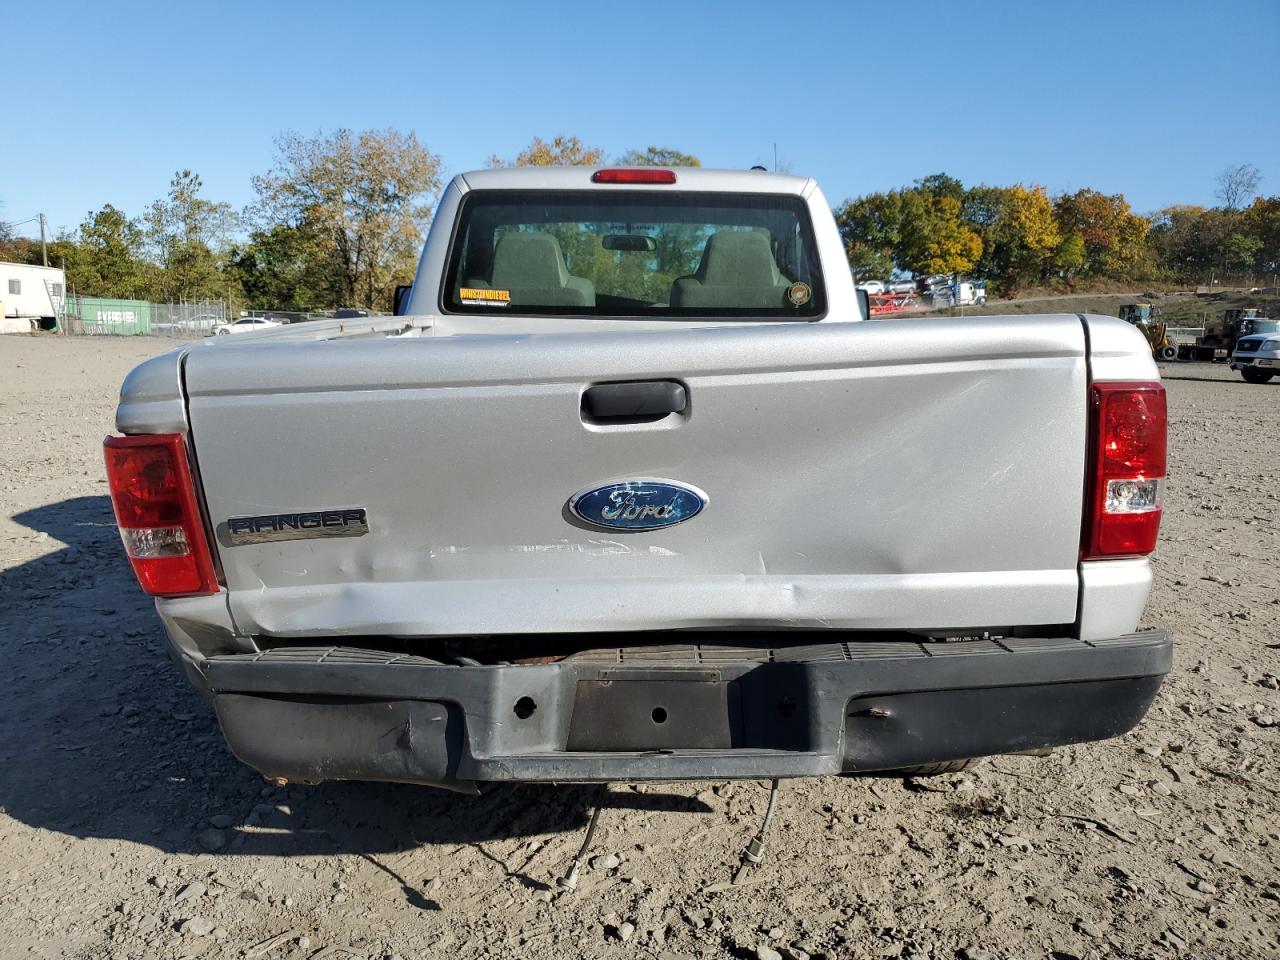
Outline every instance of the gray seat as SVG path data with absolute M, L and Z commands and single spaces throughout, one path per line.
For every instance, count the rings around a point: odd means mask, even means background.
M 673 282 L 670 300 L 671 308 L 721 308 L 725 309 L 778 308 L 786 305 L 786 292 L 791 282 L 781 275 L 771 249 L 768 236 L 758 231 L 724 231 L 712 235 L 707 241 L 698 269 L 694 275 L 679 278 Z
M 553 235 L 545 233 L 505 233 L 499 240 L 494 253 L 490 281 L 469 281 L 472 285 L 510 290 L 512 305 L 591 307 L 595 305 L 594 287 L 589 280 L 569 274 L 559 242 Z

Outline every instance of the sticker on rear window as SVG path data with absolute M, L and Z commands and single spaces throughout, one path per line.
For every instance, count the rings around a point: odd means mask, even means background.
M 465 305 L 482 305 L 509 306 L 511 297 L 508 289 L 498 289 L 460 288 L 459 293 L 459 301 Z
M 802 306 L 809 302 L 812 296 L 812 289 L 807 283 L 801 282 L 795 282 L 787 290 L 787 298 L 794 306 Z

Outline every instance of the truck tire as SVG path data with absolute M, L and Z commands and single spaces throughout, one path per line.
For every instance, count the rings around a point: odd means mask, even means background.
M 1245 381 L 1254 384 L 1264 384 L 1270 381 L 1275 374 L 1271 372 L 1257 370 L 1245 367 L 1240 371 Z
M 1166 345 L 1158 349 L 1157 354 L 1157 359 L 1167 362 L 1173 361 L 1178 358 L 1178 350 L 1175 346 Z

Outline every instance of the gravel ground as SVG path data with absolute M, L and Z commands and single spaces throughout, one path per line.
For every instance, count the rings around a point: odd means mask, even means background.
M 1022 958 L 1151 957 L 1258 958 L 1280 956 L 1280 809 L 1276 718 L 1280 713 L 1280 384 L 1249 386 L 1218 364 L 1166 368 L 1172 422 L 1168 508 L 1146 623 L 1167 625 L 1177 636 L 1175 667 L 1148 719 L 1127 738 L 1061 750 L 1048 759 L 1000 757 L 966 773 L 927 780 L 820 779 L 785 783 L 767 862 L 734 889 L 727 882 L 765 807 L 766 786 L 753 782 L 615 787 L 577 894 L 556 900 L 553 885 L 577 846 L 593 791 L 583 788 L 509 787 L 476 799 L 406 786 L 343 784 L 275 789 L 228 755 L 211 712 L 161 655 L 158 621 L 130 575 L 111 521 L 100 456 L 121 378 L 134 363 L 171 345 L 161 340 L 4 337 L 0 350 L 0 957 L 224 958 L 647 957 L 791 957 Z

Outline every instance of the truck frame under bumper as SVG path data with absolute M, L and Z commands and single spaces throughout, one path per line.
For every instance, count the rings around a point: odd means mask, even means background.
M 349 647 L 281 647 L 261 653 L 214 656 L 197 664 L 228 742 L 236 756 L 269 777 L 310 783 L 338 778 L 428 783 L 463 790 L 494 781 L 578 782 L 791 777 L 864 772 L 1110 738 L 1128 731 L 1143 717 L 1171 663 L 1171 640 L 1164 630 L 1151 630 L 1102 641 L 1038 637 L 940 642 L 839 640 L 769 648 L 690 645 L 594 649 L 551 663 L 469 666 L 444 665 L 423 657 Z

